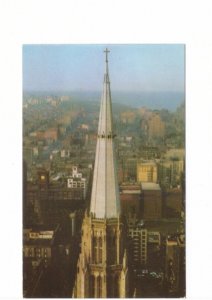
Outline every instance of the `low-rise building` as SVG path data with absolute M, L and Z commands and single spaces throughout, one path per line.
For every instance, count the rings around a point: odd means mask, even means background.
M 62 149 L 60 152 L 61 158 L 69 158 L 70 156 L 70 150 Z
M 72 169 L 72 173 L 71 177 L 67 179 L 67 187 L 70 189 L 77 189 L 82 190 L 83 194 L 84 199 L 85 198 L 87 189 L 86 178 L 84 178 L 82 177 L 82 173 L 79 173 L 78 170 L 77 166 L 74 166 Z
M 147 244 L 148 258 L 148 265 L 152 267 L 154 267 L 160 265 L 160 261 L 158 261 L 158 257 L 162 256 L 161 255 L 160 253 L 161 241 L 161 237 L 160 232 L 156 231 L 152 231 L 148 230 Z
M 44 134 L 44 138 L 48 140 L 51 140 L 56 141 L 58 138 L 58 128 L 50 128 L 46 130 Z
M 24 258 L 32 258 L 32 260 L 35 260 L 43 258 L 45 264 L 49 264 L 55 254 L 55 240 L 58 232 L 59 226 L 59 225 L 55 228 L 48 228 L 41 226 L 37 226 L 33 228 L 30 228 L 24 229 L 23 248 L 23 254 Z

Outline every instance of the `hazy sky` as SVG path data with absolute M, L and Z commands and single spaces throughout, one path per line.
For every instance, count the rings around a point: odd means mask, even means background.
M 111 85 L 111 89 L 115 91 L 184 91 L 184 55 L 185 50 L 184 45 L 172 44 L 163 44 L 159 45 L 149 44 L 145 45 L 23 45 L 23 89 L 27 91 L 63 91 L 82 90 L 84 91 L 101 90 L 102 86 L 105 60 L 103 51 L 106 46 L 110 49 L 109 58 L 109 69 Z

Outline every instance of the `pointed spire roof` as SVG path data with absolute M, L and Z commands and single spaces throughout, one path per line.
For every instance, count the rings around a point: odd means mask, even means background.
M 90 212 L 97 218 L 117 218 L 120 214 L 120 207 L 119 192 L 117 178 L 116 162 L 115 158 L 114 147 L 114 138 L 112 116 L 112 112 L 111 97 L 109 76 L 108 65 L 108 56 L 109 50 L 107 49 L 105 50 L 106 58 L 106 67 L 104 77 L 103 90 L 101 102 L 99 119 L 98 132 L 96 151 L 94 172 L 92 189 L 91 200 Z

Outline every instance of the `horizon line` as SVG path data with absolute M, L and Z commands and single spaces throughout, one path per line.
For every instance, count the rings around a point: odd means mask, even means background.
M 37 90 L 28 89 L 30 90 L 25 89 L 24 88 L 23 93 L 37 93 L 35 92 L 44 93 L 48 93 L 46 92 L 54 93 L 58 93 L 65 92 L 63 93 L 78 92 L 97 92 L 99 93 L 103 92 L 99 89 L 100 90 L 86 90 L 82 89 L 70 90 L 67 89 L 55 90 L 48 89 L 44 90 Z M 128 93 L 181 93 L 185 94 L 185 91 L 183 90 L 146 90 L 113 90 L 113 93 L 119 92 Z

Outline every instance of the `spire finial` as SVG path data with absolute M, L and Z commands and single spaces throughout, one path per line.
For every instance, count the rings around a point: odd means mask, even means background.
M 108 63 L 108 53 L 110 52 L 107 48 L 103 51 L 106 53 L 106 63 Z

